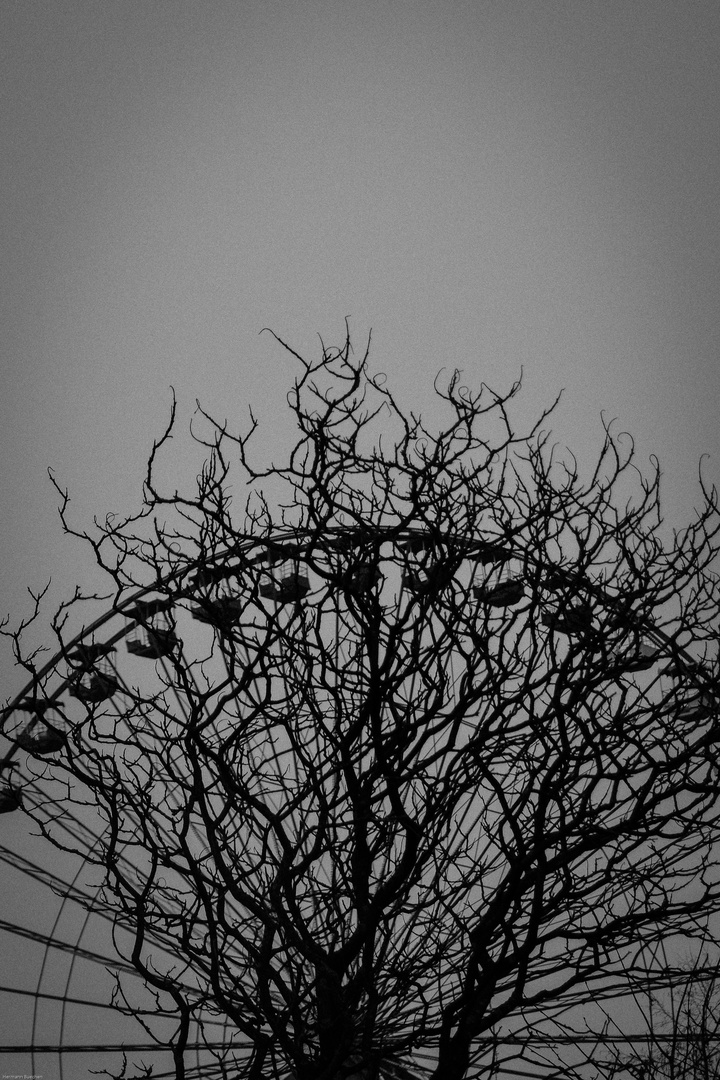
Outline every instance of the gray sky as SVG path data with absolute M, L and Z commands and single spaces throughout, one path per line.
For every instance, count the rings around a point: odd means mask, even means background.
M 566 387 L 557 434 L 587 457 L 600 440 L 599 413 L 605 411 L 636 436 L 641 460 L 656 452 L 665 466 L 668 518 L 679 526 L 690 514 L 698 458 L 709 451 L 708 476 L 719 479 L 718 153 L 720 10 L 717 0 L 334 0 L 3 0 L 1 41 L 2 413 L 3 474 L 0 482 L 1 614 L 23 606 L 24 586 L 56 577 L 58 598 L 84 577 L 84 555 L 60 536 L 47 466 L 72 490 L 77 521 L 137 509 L 145 458 L 166 417 L 172 383 L 186 420 L 197 396 L 212 411 L 243 423 L 250 401 L 267 424 L 267 447 L 276 445 L 279 409 L 294 369 L 261 328 L 269 325 L 303 351 L 340 338 L 346 314 L 359 344 L 374 329 L 373 370 L 383 371 L 410 407 L 431 409 L 431 379 L 440 367 L 463 367 L 468 384 L 507 387 L 524 365 L 528 416 Z M 177 480 L 190 482 L 198 468 L 178 445 Z M 5 658 L 6 694 L 16 689 Z
M 316 350 L 316 333 L 335 341 L 348 314 L 358 342 L 374 328 L 373 362 L 415 407 L 429 406 L 432 376 L 442 365 L 463 367 L 468 383 L 506 386 L 524 365 L 529 412 L 566 387 L 557 433 L 582 453 L 597 445 L 601 408 L 636 435 L 642 459 L 658 452 L 666 469 L 669 514 L 679 522 L 689 514 L 698 457 L 718 450 L 718 152 L 720 9 L 715 1 L 617 0 L 294 0 L 122 0 L 4 0 L 2 37 L 3 455 L 0 526 L 8 582 L 4 610 L 17 608 L 23 584 L 82 574 L 82 558 L 58 537 L 47 465 L 72 489 L 78 520 L 136 507 L 145 456 L 163 421 L 173 383 L 186 418 L 198 396 L 211 410 L 242 420 L 251 401 L 274 427 L 292 367 L 260 329 L 267 324 L 302 349 Z

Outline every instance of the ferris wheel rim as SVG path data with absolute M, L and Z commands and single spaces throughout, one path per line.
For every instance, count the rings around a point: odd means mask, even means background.
M 66 659 L 68 652 L 85 641 L 118 616 L 127 618 L 128 612 L 142 600 L 177 581 L 188 579 L 188 586 L 176 594 L 173 603 L 193 597 L 198 587 L 189 583 L 194 573 L 207 566 L 226 566 L 227 562 L 259 547 L 266 548 L 298 540 L 297 531 L 288 529 L 282 532 L 244 538 L 241 551 L 237 547 L 213 554 L 210 558 L 201 556 L 181 568 L 172 570 L 152 585 L 144 586 L 113 605 L 93 622 L 82 630 L 44 665 L 0 715 L 0 732 L 9 714 L 16 710 L 23 699 L 30 697 L 43 679 L 57 669 L 58 665 Z M 396 545 L 409 540 L 427 538 L 427 530 L 389 528 L 385 530 L 376 530 L 363 534 L 362 539 L 367 542 L 381 543 L 391 541 Z M 463 557 L 475 552 L 479 555 L 492 549 L 496 554 L 501 547 L 482 540 L 475 545 L 469 544 L 463 551 Z M 650 626 L 643 626 L 648 638 L 664 645 L 671 644 L 671 639 L 660 630 Z M 72 674 L 63 680 L 61 685 L 41 700 L 51 702 L 59 699 L 73 679 Z M 103 644 L 113 645 L 131 633 L 132 625 L 125 625 L 114 634 Z M 58 1053 L 83 1052 L 101 1047 L 60 1046 L 52 1048 Z M 689 666 L 694 662 L 690 653 L 675 646 L 673 651 Z M 5 768 L 18 749 L 17 745 L 0 763 L 0 770 Z M 132 1048 L 126 1043 L 115 1046 L 104 1045 L 103 1049 L 114 1051 Z M 357 529 L 338 530 L 332 534 L 339 537 L 358 533 Z M 451 535 L 440 537 L 444 543 L 457 543 L 457 538 Z M 516 554 L 511 548 L 503 547 L 503 554 L 510 558 Z M 168 1046 L 152 1046 L 157 1051 L 168 1052 Z M 196 1043 L 197 1048 L 207 1048 L 209 1044 L 205 1041 Z M 84 925 L 76 943 L 77 948 L 86 929 Z M 151 1047 L 138 1044 L 136 1049 L 145 1051 Z M 56 922 L 68 898 L 64 897 Z M 587 590 L 591 584 L 584 578 L 583 587 Z M 227 566 L 228 575 L 234 571 L 236 566 Z M 66 988 L 69 989 L 72 972 L 71 967 Z M 66 993 L 59 1000 L 72 1001 Z M 36 1053 L 45 1052 L 45 1048 L 38 1046 Z M 309 533 L 311 539 L 317 539 L 317 533 Z M 38 995 L 42 979 L 42 972 L 38 982 Z M 217 1047 L 226 1047 L 226 1042 L 220 1042 Z M 33 1053 L 36 1046 L 33 1029 Z M 48 942 L 46 952 L 52 945 Z
M 182 567 L 171 569 L 152 584 L 141 587 L 113 605 L 90 624 L 79 631 L 40 668 L 6 706 L 0 710 L 0 734 L 4 733 L 5 722 L 25 698 L 33 697 L 33 689 L 65 659 L 72 650 L 117 616 L 123 616 L 146 597 L 158 592 L 176 580 L 192 576 L 205 567 L 213 567 L 243 555 L 254 547 L 262 546 L 266 548 L 291 542 L 318 539 L 318 529 L 296 529 L 289 527 L 259 535 L 245 535 L 233 547 L 207 555 L 199 555 Z M 567 585 L 580 584 L 586 592 L 610 606 L 615 598 L 602 596 L 602 589 L 581 575 L 574 575 L 561 565 L 536 559 L 530 551 L 511 548 L 513 539 L 498 535 L 477 540 L 438 530 L 398 525 L 368 528 L 354 527 L 325 529 L 323 536 L 355 536 L 365 542 L 409 541 L 430 539 L 435 543 L 442 541 L 461 549 L 464 558 L 476 552 L 482 562 L 515 558 L 534 561 L 539 568 L 548 567 L 552 572 L 559 573 Z M 641 623 L 637 625 L 652 640 L 664 645 L 671 644 L 670 638 L 650 623 Z M 60 697 L 72 680 L 71 674 L 53 692 L 39 700 L 51 704 Z M 126 624 L 103 644 L 110 646 L 128 636 L 132 628 Z M 696 663 L 688 651 L 675 645 L 674 650 L 680 660 L 691 666 Z M 182 590 L 171 603 L 190 597 L 198 587 L 194 583 L 191 588 Z M 17 751 L 13 749 L 0 762 L 0 773 Z M 241 567 L 227 567 L 228 576 Z

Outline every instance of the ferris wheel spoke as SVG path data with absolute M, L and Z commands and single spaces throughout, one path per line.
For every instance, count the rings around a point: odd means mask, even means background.
M 21 989 L 17 987 L 0 986 L 0 992 L 5 992 L 17 995 L 31 997 L 94 1008 L 108 1010 L 114 1013 L 118 1012 L 118 1005 L 112 1002 L 105 1002 L 94 999 L 73 997 L 67 993 L 56 994 L 45 991 Z M 85 951 L 84 957 L 113 966 L 112 962 L 94 954 Z M 172 1019 L 176 1019 L 176 1014 L 171 1012 L 154 1011 L 149 1015 L 157 1015 Z M 134 969 L 125 968 L 126 973 L 134 973 Z M 115 964 L 114 966 L 119 970 L 121 969 Z
M 139 974 L 133 966 L 113 956 L 101 954 L 95 951 L 79 947 L 76 942 L 67 942 L 5 920 L 0 920 L 0 929 L 13 935 L 38 942 L 50 949 L 71 954 L 77 953 L 80 957 L 125 973 L 140 977 Z
M 1 844 L 0 847 L 0 860 L 8 865 L 19 870 L 26 875 L 49 887 L 61 895 L 69 895 L 80 903 L 92 898 L 93 893 L 83 893 L 81 889 L 38 864 Z
M 69 881 L 10 849 L 0 848 L 0 859 L 63 897 L 48 935 L 0 920 L 0 930 L 35 941 L 45 948 L 36 989 L 16 992 L 34 1000 L 31 1055 L 50 1052 L 40 1017 L 41 1003 L 61 1004 L 55 1045 L 61 1079 L 67 1054 L 107 1051 L 170 1054 L 173 1039 L 82 1046 L 71 1040 L 72 1009 L 91 1008 L 133 1016 L 154 1037 L 150 1019 L 177 1020 L 181 1010 L 141 1008 L 148 952 L 133 965 L 122 959 L 122 936 L 114 959 L 88 940 L 96 929 L 132 934 L 133 928 L 84 876 L 104 868 L 105 851 L 117 840 L 115 868 L 124 903 L 140 881 L 151 899 L 143 913 L 142 936 L 164 961 L 176 959 L 177 927 L 187 930 L 186 900 L 193 895 L 184 867 L 168 862 L 170 885 L 141 860 L 162 850 L 192 854 L 195 887 L 210 895 L 219 880 L 227 884 L 235 864 L 244 864 L 223 899 L 225 921 L 200 905 L 196 928 L 222 956 L 213 981 L 209 957 L 185 953 L 172 985 L 193 1008 L 184 1075 L 200 1080 L 234 1076 L 235 1063 L 254 1050 L 230 1019 L 250 998 L 228 987 L 252 966 L 238 927 L 251 924 L 254 883 L 265 875 L 286 885 L 297 916 L 323 949 L 342 929 L 342 905 L 353 893 L 349 874 L 330 853 L 333 843 L 341 849 L 351 826 L 337 810 L 345 803 L 368 814 L 368 836 L 373 847 L 371 900 L 382 899 L 396 931 L 378 946 L 409 999 L 413 991 L 412 973 L 403 960 L 421 942 L 430 968 L 448 970 L 468 925 L 466 911 L 479 880 L 458 881 L 453 899 L 464 908 L 439 932 L 437 879 L 452 880 L 460 860 L 494 874 L 498 863 L 475 791 L 481 781 L 498 785 L 497 797 L 516 810 L 522 795 L 510 769 L 494 778 L 482 771 L 494 767 L 468 753 L 451 771 L 458 748 L 497 747 L 494 668 L 501 656 L 516 685 L 528 648 L 546 648 L 522 639 L 526 587 L 504 570 L 511 553 L 487 573 L 480 558 L 454 556 L 448 572 L 440 575 L 427 537 L 393 535 L 364 585 L 385 595 L 384 628 L 373 641 L 371 617 L 340 579 L 345 572 L 334 553 L 315 553 L 303 569 L 299 555 L 285 584 L 271 568 L 232 576 L 222 565 L 205 592 L 190 586 L 164 610 L 174 639 L 173 652 L 130 650 L 112 662 L 114 693 L 91 703 L 74 723 L 72 749 L 99 769 L 61 803 L 53 803 L 50 782 L 63 782 L 62 763 L 37 774 L 25 764 L 27 808 L 61 850 L 71 851 L 82 863 Z M 433 823 L 424 810 L 429 789 L 438 797 L 445 827 L 421 841 L 414 907 L 405 909 L 381 893 L 400 865 L 411 831 Z M 103 782 L 102 766 L 113 769 L 121 795 L 111 826 L 82 806 Z M 111 1001 L 92 1000 L 77 991 L 81 960 L 108 969 L 116 984 Z M 398 1062 L 382 1068 L 381 1080 L 411 1080 L 432 1073 L 436 1061 L 417 1052 L 411 1070 Z M 211 845 L 213 819 L 229 802 L 242 808 L 224 832 L 221 853 Z M 358 722 L 374 689 L 373 681 L 392 687 L 379 704 L 380 723 Z M 83 921 L 70 940 L 59 940 L 58 926 L 72 903 L 84 910 Z M 179 636 L 186 618 L 196 618 L 200 659 L 194 661 Z M 405 999 L 388 1008 L 386 1022 L 409 1039 Z M 79 672 L 64 677 L 47 670 L 48 700 L 57 701 Z M 78 650 L 114 617 L 131 618 L 125 604 L 73 641 Z M 439 1008 L 442 994 L 438 980 L 422 986 L 423 1007 Z M 447 653 L 445 641 L 451 618 L 465 636 L 463 648 Z M 103 656 L 133 630 L 125 626 L 97 645 Z M 47 982 L 55 954 L 69 955 L 51 974 L 63 977 L 58 993 Z M 557 620 L 542 631 L 546 638 L 564 632 Z M 144 792 L 143 778 L 160 775 L 156 788 Z M 467 706 L 467 683 L 474 684 L 477 705 Z M 133 860 L 133 845 L 147 828 L 144 846 Z M 387 757 L 383 738 L 389 728 L 395 734 Z M 212 767 L 226 753 L 224 777 Z M 258 540 L 247 551 L 270 551 Z M 137 751 L 143 769 L 132 773 Z M 507 761 L 503 748 L 491 761 Z
M 93 916 L 105 920 L 112 926 L 117 925 L 117 913 L 93 891 L 84 891 L 75 884 L 77 877 L 71 881 L 63 879 L 3 846 L 0 846 L 0 860 L 33 878 L 67 900 L 72 900 L 86 910 L 91 904 Z M 70 943 L 59 940 L 54 936 L 54 930 L 48 933 L 36 932 L 0 919 L 0 928 L 37 941 L 59 950 L 72 951 L 79 943 Z M 90 950 L 82 949 L 81 954 L 95 961 L 141 978 L 136 968 L 113 957 L 99 954 Z M 164 937 L 148 927 L 146 931 L 146 938 L 173 956 L 172 947 Z M 58 923 L 61 913 L 57 914 L 54 926 Z M 189 992 L 196 993 L 193 987 L 187 987 Z
M 135 1043 L 128 1041 L 109 1043 L 97 1043 L 67 1044 L 63 1047 L 52 1044 L 30 1044 L 0 1045 L 0 1053 L 21 1052 L 29 1053 L 34 1049 L 36 1053 L 71 1054 L 78 1054 L 121 1051 L 132 1052 L 151 1052 L 168 1054 L 172 1049 L 171 1045 L 151 1042 L 145 1043 Z M 227 1044 L 219 1041 L 215 1043 L 209 1041 L 194 1043 L 188 1041 L 185 1045 L 185 1050 L 192 1051 L 196 1049 L 212 1051 L 217 1050 L 228 1050 Z M 231 1050 L 238 1049 L 234 1045 Z M 153 1074 L 153 1080 L 157 1079 Z

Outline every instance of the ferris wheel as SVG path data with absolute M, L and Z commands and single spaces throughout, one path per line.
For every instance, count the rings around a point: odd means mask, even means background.
M 468 649 L 487 649 L 486 666 L 503 652 L 523 662 L 523 635 L 530 626 L 535 650 L 556 650 L 592 638 L 595 650 L 616 631 L 607 659 L 609 677 L 632 682 L 640 700 L 653 682 L 686 720 L 701 719 L 713 706 L 701 665 L 669 644 L 646 616 L 634 618 L 619 598 L 496 538 L 470 539 L 412 529 L 372 530 L 315 535 L 279 532 L 181 563 L 147 586 L 116 597 L 110 608 L 69 636 L 8 705 L 3 718 L 4 757 L 0 767 L 0 855 L 3 865 L 5 915 L 0 921 L 4 960 L 3 1011 L 10 1017 L 0 1049 L 3 1072 L 71 1078 L 95 1068 L 119 1075 L 126 1059 L 131 1076 L 152 1065 L 154 1078 L 176 1076 L 175 1061 L 181 1053 L 186 1077 L 232 1077 L 252 1052 L 252 1041 L 218 1005 L 201 958 L 184 959 L 177 954 L 177 912 L 190 904 L 176 864 L 168 865 L 157 899 L 157 917 L 146 926 L 143 965 L 178 982 L 192 1007 L 178 1050 L 178 1017 L 167 998 L 137 968 L 132 921 L 108 893 L 108 867 L 128 882 L 149 881 L 144 860 L 179 836 L 199 866 L 213 855 L 203 823 L 187 810 L 199 784 L 214 821 L 229 813 L 212 772 L 212 762 L 239 761 L 244 793 L 260 814 L 279 816 L 288 835 L 307 845 L 307 806 L 299 796 L 294 810 L 287 809 L 287 792 L 299 791 L 317 758 L 317 780 L 330 806 L 338 791 L 330 754 L 317 744 L 332 745 L 334 724 L 347 724 L 362 695 L 372 619 L 380 629 L 379 649 L 402 648 L 406 638 L 422 658 L 393 688 L 401 710 L 421 710 L 443 691 L 427 741 L 437 771 L 444 767 L 447 731 L 468 663 L 438 645 L 453 618 Z M 202 731 L 209 754 L 201 763 L 183 757 L 182 733 L 191 727 Z M 120 788 L 134 782 L 138 806 L 125 806 L 121 825 L 113 817 L 111 776 Z M 390 1080 L 431 1074 L 433 1057 L 417 1054 L 411 1064 L 381 1073 Z M 455 745 L 471 734 L 488 702 L 485 698 L 452 724 Z M 289 709 L 318 713 L 295 742 L 282 720 Z M 463 821 L 469 851 L 480 853 L 477 811 L 469 800 Z M 260 875 L 259 840 L 243 821 L 242 851 Z M 147 806 L 159 808 L 151 842 L 138 846 Z M 323 889 L 339 888 L 331 873 L 308 900 L 322 906 Z M 302 701 L 302 686 L 320 675 L 320 692 Z M 232 821 L 225 828 L 229 844 L 241 842 Z M 359 723 L 357 758 L 369 752 Z M 203 934 L 202 915 L 193 932 Z

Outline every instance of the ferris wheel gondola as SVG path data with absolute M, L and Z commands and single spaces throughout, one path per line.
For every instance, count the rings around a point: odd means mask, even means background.
M 339 530 L 323 537 L 286 533 L 247 539 L 230 550 L 192 561 L 117 602 L 86 628 L 80 629 L 13 699 L 4 712 L 3 733 L 9 747 L 0 766 L 0 813 L 16 821 L 34 821 L 55 846 L 50 847 L 18 826 L 5 830 L 0 852 L 9 874 L 57 901 L 53 919 L 24 925 L 21 914 L 0 924 L 5 935 L 34 941 L 35 957 L 25 986 L 16 986 L 15 1007 L 31 1006 L 32 1022 L 25 1013 L 25 1041 L 0 1048 L 17 1069 L 36 1070 L 52 1059 L 62 1080 L 64 1063 L 82 1053 L 116 1068 L 124 1053 L 137 1064 L 150 1055 L 169 1070 L 178 1029 L 171 1009 L 165 1014 L 130 958 L 128 927 L 108 900 L 96 853 L 108 842 L 107 820 L 93 808 L 77 772 L 70 768 L 73 758 L 99 742 L 106 755 L 114 738 L 118 774 L 129 765 L 122 733 L 151 752 L 170 724 L 191 722 L 208 730 L 218 745 L 236 745 L 242 713 L 232 689 L 240 683 L 249 702 L 273 696 L 259 659 L 274 655 L 273 678 L 281 679 L 282 667 L 304 662 L 297 648 L 298 635 L 314 635 L 318 654 L 332 652 L 332 678 L 351 668 L 357 653 L 356 613 L 376 604 L 410 626 L 413 611 L 438 606 L 437 634 L 451 610 L 465 609 L 477 627 L 477 640 L 506 635 L 530 622 L 536 633 L 572 640 L 589 632 L 613 605 L 601 587 L 564 573 L 558 594 L 558 570 L 533 563 L 533 556 L 493 536 L 474 541 L 417 530 L 387 529 L 363 533 Z M 196 1000 L 191 1025 L 184 1037 L 187 1077 L 229 1076 L 252 1050 L 252 1042 L 220 1012 L 198 974 L 189 965 L 183 991 Z M 273 732 L 247 738 L 242 754 L 270 808 L 280 806 L 285 777 L 295 768 L 298 750 Z M 625 623 L 630 647 L 613 655 L 629 679 L 680 653 L 647 619 L 636 624 L 629 615 Z M 715 707 L 702 672 L 684 665 L 676 697 L 679 711 Z M 154 930 L 148 934 L 158 965 L 176 962 L 173 939 Z M 131 872 L 134 855 L 132 843 L 118 839 L 114 857 Z M 421 672 L 397 692 L 410 702 L 421 692 Z M 442 691 L 451 703 L 459 675 L 450 668 Z M 149 1042 L 146 1028 L 153 1010 L 158 1027 Z M 422 1077 L 432 1068 L 417 1059 L 414 1076 Z M 195 852 L 205 858 L 204 841 L 196 829 Z M 172 920 L 172 904 L 160 897 L 159 908 Z M 119 1015 L 123 1020 L 123 1036 L 112 1035 Z M 207 689 L 212 678 L 220 689 L 212 697 Z M 328 686 L 328 715 L 332 709 L 332 685 Z

